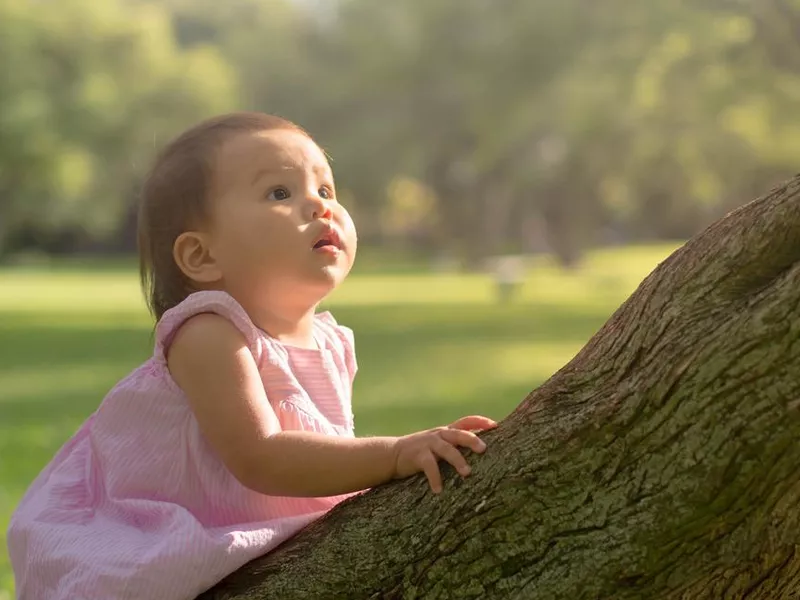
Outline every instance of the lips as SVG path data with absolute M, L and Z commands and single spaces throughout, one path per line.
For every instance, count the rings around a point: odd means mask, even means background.
M 342 246 L 341 238 L 338 232 L 334 227 L 328 226 L 322 232 L 312 247 L 313 250 L 325 248 L 341 250 Z

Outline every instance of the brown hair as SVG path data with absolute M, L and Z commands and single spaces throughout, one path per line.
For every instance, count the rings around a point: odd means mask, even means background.
M 279 129 L 292 129 L 310 137 L 302 128 L 280 117 L 254 112 L 240 112 L 218 116 L 202 122 L 184 132 L 171 142 L 159 153 L 143 187 L 138 217 L 138 242 L 141 284 L 149 310 L 158 321 L 166 311 L 180 303 L 194 290 L 191 283 L 176 264 L 173 255 L 174 242 L 180 234 L 197 225 L 207 216 L 207 205 L 214 178 L 213 163 L 216 153 L 224 142 L 236 135 Z

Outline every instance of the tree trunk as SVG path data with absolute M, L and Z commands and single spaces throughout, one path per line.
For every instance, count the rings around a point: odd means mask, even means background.
M 800 414 L 800 321 L 794 316 L 800 302 L 800 181 L 796 179 L 729 215 L 683 246 L 652 273 L 575 358 L 532 394 L 494 431 L 485 435 L 489 449 L 483 457 L 472 457 L 473 476 L 462 482 L 448 469 L 445 491 L 439 498 L 428 492 L 421 476 L 383 486 L 341 505 L 273 552 L 243 568 L 201 597 L 205 599 L 423 598 L 596 599 L 776 600 L 800 597 Z

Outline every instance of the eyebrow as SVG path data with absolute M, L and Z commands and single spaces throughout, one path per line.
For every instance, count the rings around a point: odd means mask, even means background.
M 263 168 L 258 170 L 255 175 L 252 181 L 252 185 L 255 185 L 259 180 L 265 176 L 275 174 L 284 171 L 288 169 L 288 166 L 280 169 L 270 168 Z
M 262 178 L 268 175 L 272 175 L 294 170 L 296 167 L 287 165 L 276 168 L 262 168 L 257 171 L 252 181 L 251 185 L 255 185 Z M 312 171 L 321 176 L 329 176 L 330 170 L 321 165 L 317 165 L 312 168 Z

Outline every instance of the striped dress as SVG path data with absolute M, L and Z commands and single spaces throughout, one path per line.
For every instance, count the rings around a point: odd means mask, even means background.
M 181 323 L 198 313 L 216 313 L 229 319 L 244 335 L 260 370 L 268 398 L 284 430 L 304 430 L 339 436 L 353 437 L 351 390 L 357 368 L 351 330 L 338 325 L 329 313 L 316 314 L 313 332 L 318 349 L 312 350 L 286 346 L 259 330 L 238 303 L 224 291 L 197 292 L 164 315 L 157 326 L 154 356 L 115 386 L 96 410 L 32 483 L 12 517 L 7 539 L 19 600 L 120 600 L 148 598 L 163 600 L 191 599 L 253 558 L 263 555 L 347 497 L 295 498 L 262 495 L 243 486 L 235 479 L 205 440 L 184 395 L 169 375 L 164 354 Z

